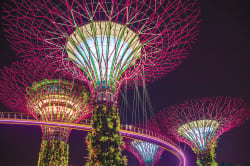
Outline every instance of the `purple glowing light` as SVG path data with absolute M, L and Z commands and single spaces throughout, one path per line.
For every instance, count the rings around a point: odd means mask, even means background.
M 141 141 L 145 141 L 150 142 L 154 144 L 156 144 L 160 146 L 164 149 L 169 149 L 175 153 L 173 153 L 180 161 L 180 165 L 185 166 L 186 166 L 186 158 L 183 152 L 177 147 L 170 143 L 159 138 L 156 138 L 152 136 L 146 135 L 141 133 L 133 132 L 126 130 L 120 130 L 121 135 L 124 137 L 141 140 Z M 55 127 L 69 128 L 79 130 L 91 131 L 92 127 L 88 123 L 87 125 L 83 124 L 65 123 L 59 122 L 37 121 L 39 120 L 24 120 L 0 118 L 0 123 L 10 124 L 14 124 L 33 125 L 41 125 Z

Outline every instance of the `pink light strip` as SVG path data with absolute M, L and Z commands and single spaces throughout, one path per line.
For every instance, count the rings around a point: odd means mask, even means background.
M 159 145 L 166 149 L 171 149 L 180 161 L 180 166 L 186 166 L 186 158 L 183 152 L 176 147 L 167 142 L 161 140 L 153 137 L 142 134 L 124 130 L 120 130 L 120 132 L 122 136 L 134 138 L 139 139 L 144 141 L 148 141 Z M 89 131 L 92 129 L 90 125 L 78 124 L 69 123 L 53 122 L 46 122 L 34 120 L 21 120 L 5 119 L 1 119 L 0 117 L 0 123 L 7 124 L 14 124 L 33 125 L 37 125 L 56 126 L 66 128 L 70 128 L 78 130 L 82 130 Z

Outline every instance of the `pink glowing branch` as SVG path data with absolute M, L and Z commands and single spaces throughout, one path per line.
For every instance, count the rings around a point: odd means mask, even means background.
M 199 8 L 196 1 L 191 2 L 189 1 L 183 2 L 176 0 L 170 2 L 166 0 L 143 0 L 127 1 L 123 3 L 117 0 L 109 1 L 103 0 L 95 1 L 75 0 L 71 1 L 67 0 L 58 0 L 56 4 L 53 0 L 36 0 L 38 1 L 25 0 L 21 3 L 14 0 L 10 0 L 12 4 L 4 4 L 3 11 L 4 29 L 11 44 L 15 49 L 19 55 L 26 56 L 34 53 L 39 53 L 39 56 L 45 56 L 61 58 L 64 60 L 68 57 L 65 48 L 68 38 L 77 28 L 93 22 L 102 21 L 110 21 L 114 23 L 125 25 L 139 36 L 141 47 L 141 54 L 134 64 L 130 64 L 117 83 L 117 90 L 125 81 L 132 85 L 136 79 L 141 85 L 143 80 L 150 82 L 156 80 L 170 72 L 180 65 L 190 53 L 191 46 L 198 34 L 199 22 Z M 86 75 L 93 75 L 93 71 L 85 73 L 75 68 L 73 64 L 65 62 L 65 68 L 73 72 L 76 77 L 80 78 Z M 122 73 L 122 71 L 117 72 Z
M 134 147 L 130 145 L 131 140 L 129 139 L 124 139 L 122 140 L 126 143 L 125 148 L 125 150 L 129 151 L 129 152 L 135 156 L 138 161 L 140 165 L 141 166 L 145 165 L 144 164 L 144 161 L 142 156 L 140 154 Z
M 88 99 L 90 94 L 83 88 L 85 83 L 72 79 L 72 75 L 63 70 L 55 63 L 51 63 L 51 59 L 36 59 L 31 60 L 25 60 L 20 62 L 16 62 L 12 65 L 1 70 L 0 85 L 0 100 L 8 107 L 14 111 L 25 112 L 30 114 L 36 119 L 44 121 L 67 122 L 76 123 L 89 116 L 92 110 L 91 100 Z M 43 134 L 47 135 L 62 132 L 59 136 L 64 134 L 69 132 L 67 130 L 47 127 L 42 127 Z
M 175 135 L 178 140 L 186 143 L 193 148 L 198 151 L 206 151 L 203 149 L 210 149 L 216 142 L 217 138 L 225 132 L 229 130 L 242 124 L 249 116 L 250 109 L 248 107 L 245 101 L 242 99 L 234 97 L 214 97 L 210 98 L 205 98 L 189 100 L 182 104 L 176 106 L 172 106 L 166 109 L 157 115 L 156 118 L 160 123 L 162 131 Z M 205 136 L 204 133 L 197 133 L 194 135 L 195 132 L 203 132 L 201 131 L 208 133 Z M 186 125 L 186 129 L 181 129 L 182 125 Z M 185 131 L 185 133 L 181 134 L 180 131 L 181 130 Z

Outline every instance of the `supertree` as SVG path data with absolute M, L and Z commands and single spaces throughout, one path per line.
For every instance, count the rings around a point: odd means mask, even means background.
M 0 84 L 0 100 L 8 107 L 14 111 L 26 112 L 33 116 L 36 120 L 45 121 L 67 123 L 75 123 L 88 116 L 91 112 L 91 101 L 90 95 L 86 88 L 81 83 L 80 85 L 64 72 L 61 72 L 58 67 L 51 63 L 39 60 L 26 60 L 14 63 L 10 67 L 6 67 L 1 71 Z M 39 166 L 50 166 L 61 165 L 65 166 L 68 165 L 69 149 L 68 139 L 71 129 L 58 127 L 46 126 L 41 126 L 42 132 L 42 140 L 38 163 Z
M 126 142 L 126 147 L 125 149 L 132 153 L 137 159 L 139 162 L 141 166 L 157 166 L 159 162 L 160 157 L 164 151 L 164 149 L 163 149 L 157 145 L 149 142 L 137 140 L 132 140 L 128 139 L 124 142 Z
M 125 149 L 127 150 L 135 156 L 139 162 L 141 166 L 154 166 L 158 165 L 160 157 L 164 151 L 164 149 L 157 145 L 146 141 L 143 141 L 135 139 L 130 139 L 126 138 L 125 140 L 124 138 L 125 145 Z M 160 134 L 160 130 L 155 120 L 156 119 L 150 119 L 145 123 L 144 128 L 145 128 L 149 131 L 151 131 L 155 133 Z M 137 124 L 136 126 L 138 127 L 144 125 L 142 124 Z M 130 126 L 132 125 L 128 125 L 128 127 Z
M 120 161 L 122 141 L 121 136 L 118 134 L 120 121 L 117 109 L 117 100 L 120 87 L 125 83 L 131 85 L 135 82 L 140 85 L 145 82 L 150 82 L 157 79 L 176 68 L 187 56 L 193 42 L 198 33 L 199 19 L 199 8 L 196 1 L 166 0 L 120 0 L 89 0 L 35 0 L 37 1 L 25 0 L 19 2 L 11 0 L 12 4 L 8 3 L 3 9 L 3 16 L 6 33 L 11 44 L 17 50 L 18 54 L 24 55 L 39 52 L 40 56 L 52 56 L 58 58 L 59 61 L 79 79 L 87 77 L 89 86 L 96 105 L 93 112 L 92 123 L 93 131 L 87 138 L 89 150 L 89 165 L 99 164 L 114 165 L 124 161 L 123 159 Z
M 249 109 L 246 103 L 243 99 L 234 97 L 212 97 L 210 98 L 205 98 L 189 100 L 182 104 L 174 106 L 169 107 L 157 115 L 156 116 L 161 126 L 162 131 L 172 133 L 178 140 L 187 144 L 190 146 L 197 156 L 197 164 L 200 166 L 214 166 L 218 164 L 215 160 L 215 149 L 217 142 L 218 137 L 227 131 L 242 124 L 247 118 L 249 113 Z

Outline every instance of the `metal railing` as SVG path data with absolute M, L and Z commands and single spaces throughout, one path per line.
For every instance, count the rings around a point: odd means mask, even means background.
M 131 125 L 125 125 L 121 124 L 120 130 L 125 131 L 131 132 L 137 134 L 144 135 L 155 138 L 173 145 L 180 150 L 181 150 L 178 145 L 166 137 L 158 133 L 156 133 L 152 131 L 141 128 L 136 127 Z M 37 120 L 31 115 L 26 113 L 8 112 L 0 112 L 0 119 L 7 119 L 24 120 Z M 91 120 L 87 119 L 84 119 L 77 123 L 78 125 L 81 124 L 89 126 L 91 125 Z
M 154 132 L 150 130 L 145 129 L 136 127 L 131 125 L 122 125 L 121 123 L 121 128 L 119 129 L 123 130 L 136 133 L 136 134 L 140 134 L 155 138 L 159 139 L 160 140 L 168 143 L 173 145 L 180 150 L 182 149 L 180 148 L 179 147 L 179 146 L 171 140 L 164 136 L 159 133 Z
M 12 119 L 27 120 L 36 120 L 32 115 L 25 113 L 8 112 L 7 112 L 0 112 L 0 118 L 3 119 Z

